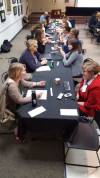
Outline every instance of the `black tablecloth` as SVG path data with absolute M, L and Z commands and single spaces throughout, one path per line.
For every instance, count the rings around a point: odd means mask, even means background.
M 19 119 L 19 126 L 18 124 L 19 130 L 19 136 L 22 137 L 24 133 L 28 130 L 35 132 L 35 131 L 40 132 L 46 132 L 46 134 L 56 134 L 58 133 L 67 137 L 70 135 L 77 124 L 78 122 L 78 116 L 61 116 L 60 113 L 60 109 L 77 109 L 77 105 L 75 99 L 75 95 L 74 91 L 73 82 L 72 78 L 71 69 L 67 67 L 64 67 L 62 62 L 59 62 L 59 66 L 57 66 L 57 62 L 59 61 L 55 61 L 54 64 L 54 68 L 51 69 L 51 71 L 39 72 L 35 72 L 33 75 L 33 80 L 35 81 L 46 80 L 46 86 L 44 89 L 48 89 L 47 100 L 38 100 L 37 103 L 37 108 L 38 106 L 42 106 L 47 109 L 46 110 L 46 111 L 33 118 L 30 117 L 28 113 L 29 110 L 30 112 L 33 108 L 31 103 L 20 106 L 21 107 L 17 110 L 17 114 Z M 61 100 L 57 99 L 58 94 L 62 92 L 62 93 L 66 93 L 66 92 L 64 88 L 64 81 L 69 81 L 70 85 L 71 91 L 67 91 L 72 93 L 72 96 L 66 99 L 64 96 Z M 54 80 L 55 78 L 59 78 L 61 79 L 61 83 L 58 85 L 55 84 Z M 53 96 L 51 96 L 50 91 L 50 87 L 52 87 L 53 92 Z M 50 63 L 48 60 L 48 64 Z

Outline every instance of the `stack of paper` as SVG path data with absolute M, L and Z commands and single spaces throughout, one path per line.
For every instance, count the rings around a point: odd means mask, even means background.
M 39 106 L 41 107 L 38 107 L 28 112 L 28 114 L 32 117 L 34 117 L 46 111 L 46 110 L 43 106 Z
M 71 116 L 78 116 L 78 112 L 77 109 L 60 109 L 60 115 Z
M 47 90 L 35 90 L 36 92 L 36 94 L 40 94 L 41 92 L 41 97 L 38 99 L 42 100 L 46 100 L 47 98 Z M 27 97 L 31 97 L 32 91 L 33 90 L 28 90 L 26 96 Z
M 42 66 L 36 69 L 37 72 L 46 71 L 51 71 L 50 67 L 48 66 Z

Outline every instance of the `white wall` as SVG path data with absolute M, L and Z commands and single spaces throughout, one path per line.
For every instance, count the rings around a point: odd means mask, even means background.
M 29 0 L 29 6 L 30 12 L 41 12 L 48 11 L 49 12 L 53 9 L 61 9 L 63 13 L 64 11 L 65 13 L 65 9 L 66 5 L 65 0 Z
M 88 0 L 90 1 L 85 0 L 81 1 L 83 0 L 78 0 L 77 5 L 77 7 L 100 7 L 100 0 L 90 0 L 92 1 Z
M 65 0 L 22 0 L 23 8 L 23 15 L 19 16 L 18 15 L 14 16 L 13 13 L 13 6 L 17 5 L 17 3 L 13 5 L 12 3 L 12 9 L 12 10 L 10 14 L 7 14 L 6 12 L 6 21 L 2 22 L 1 21 L 0 19 L 0 47 L 2 43 L 5 39 L 6 39 L 10 40 L 14 38 L 14 37 L 22 28 L 22 18 L 24 14 L 25 16 L 26 10 L 27 3 L 29 7 L 28 10 L 28 14 L 30 14 L 32 12 L 42 12 L 46 11 L 50 12 L 53 9 L 61 9 L 63 13 L 64 11 L 65 13 L 65 9 L 66 5 L 69 6 L 67 5 L 72 5 L 73 7 L 74 1 L 75 0 L 69 0 L 69 3 L 65 3 Z M 3 7 L 0 7 L 0 10 L 5 10 L 5 5 L 3 2 Z M 2 1 L 5 2 L 4 0 Z M 10 1 L 12 2 L 12 0 Z
M 13 14 L 13 6 L 14 6 L 16 5 L 17 7 L 17 3 L 13 5 L 12 3 L 11 9 L 12 7 L 11 13 L 7 14 L 6 12 L 6 21 L 2 22 L 0 20 L 0 47 L 2 43 L 5 39 L 6 39 L 10 40 L 14 38 L 14 37 L 22 28 L 22 19 L 23 15 L 18 16 L 18 13 L 15 17 Z M 24 0 L 22 4 L 23 4 L 23 12 L 25 12 L 25 0 Z M 3 7 L 0 7 L 0 10 L 5 10 L 5 5 L 3 2 Z

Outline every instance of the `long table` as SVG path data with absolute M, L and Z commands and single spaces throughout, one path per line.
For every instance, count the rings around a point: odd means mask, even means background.
M 46 135 L 58 136 L 58 135 L 67 139 L 73 131 L 76 126 L 78 123 L 78 116 L 71 116 L 67 115 L 67 116 L 60 115 L 60 109 L 77 109 L 77 103 L 75 99 L 75 94 L 73 84 L 72 76 L 70 67 L 64 67 L 62 61 L 59 61 L 59 65 L 58 66 L 58 61 L 54 61 L 54 68 L 51 69 L 51 71 L 39 72 L 37 72 L 33 73 L 33 81 L 47 80 L 46 81 L 46 87 L 42 89 L 46 90 L 45 89 L 47 90 L 47 100 L 38 100 L 37 103 L 37 107 L 42 106 L 47 109 L 46 110 L 46 111 L 34 117 L 32 119 L 28 113 L 29 110 L 30 112 L 33 108 L 31 103 L 20 106 L 18 110 L 17 109 L 18 121 L 18 133 L 20 138 L 22 139 L 24 135 L 28 130 L 35 133 L 42 133 L 42 131 Z M 71 91 L 67 91 L 72 93 L 72 96 L 67 98 L 63 97 L 61 100 L 57 99 L 58 94 L 62 92 L 62 93 L 66 93 L 65 89 L 64 88 L 64 81 L 69 81 L 70 85 Z M 57 85 L 55 84 L 54 79 L 59 77 L 61 79 L 61 83 Z M 50 89 L 52 86 L 53 96 L 51 96 Z M 48 64 L 50 64 L 50 61 L 48 61 Z

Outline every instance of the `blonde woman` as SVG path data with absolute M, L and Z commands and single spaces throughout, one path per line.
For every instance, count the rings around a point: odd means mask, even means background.
M 99 71 L 100 73 L 100 68 L 99 64 L 95 63 L 97 62 L 92 61 L 88 61 L 83 64 L 83 79 L 81 83 L 79 84 L 79 88 L 77 92 L 77 96 L 78 102 L 80 113 L 81 115 L 90 116 L 94 116 L 96 111 L 99 110 L 100 110 L 100 75 Z
M 45 86 L 45 81 L 35 82 L 31 82 L 23 80 L 23 77 L 26 73 L 25 69 L 23 65 L 23 64 L 18 63 L 14 63 L 10 65 L 8 72 L 8 77 L 6 81 L 5 82 L 3 87 L 8 86 L 7 88 L 6 97 L 6 108 L 8 109 L 14 113 L 16 111 L 16 107 L 20 104 L 23 104 L 28 103 L 32 101 L 32 98 L 30 97 L 23 97 L 19 90 L 19 88 L 20 84 L 25 87 L 34 88 L 32 87 L 39 86 Z M 41 94 L 38 94 L 40 95 L 37 95 L 38 98 Z
M 19 62 L 26 65 L 26 71 L 29 73 L 34 72 L 36 68 L 41 67 L 39 66 L 43 65 L 47 64 L 47 60 L 44 58 L 40 58 L 38 51 L 37 53 L 38 44 L 37 46 L 37 41 L 33 39 L 30 39 L 26 41 L 26 47 L 27 47 L 22 54 L 19 60 Z

